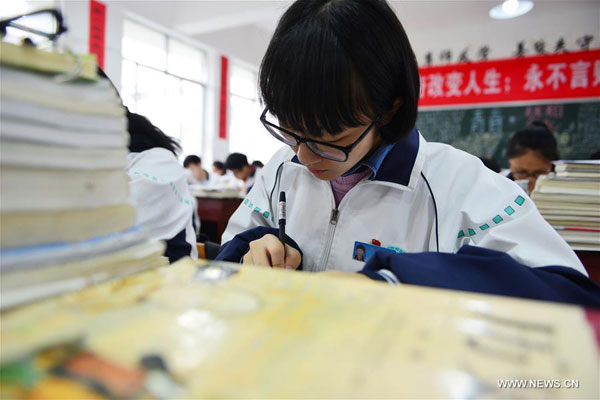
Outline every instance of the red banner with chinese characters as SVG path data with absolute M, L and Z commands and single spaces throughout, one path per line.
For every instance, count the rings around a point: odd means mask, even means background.
M 227 119 L 228 97 L 228 58 L 225 56 L 221 56 L 221 64 L 220 97 L 219 120 L 219 132 L 218 137 L 221 139 L 227 139 Z
M 106 5 L 96 0 L 90 0 L 90 13 L 89 36 L 89 52 L 96 55 L 98 65 L 102 68 L 104 68 L 105 40 L 106 16 Z
M 549 55 L 430 67 L 419 68 L 421 83 L 419 107 L 511 102 L 570 99 L 600 99 L 600 49 Z

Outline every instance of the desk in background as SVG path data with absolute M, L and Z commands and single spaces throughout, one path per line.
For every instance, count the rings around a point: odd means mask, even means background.
M 242 202 L 242 198 L 230 198 L 202 197 L 196 197 L 198 205 L 198 213 L 201 223 L 201 232 L 206 234 L 209 238 L 212 241 L 220 244 L 222 235 L 231 216 Z

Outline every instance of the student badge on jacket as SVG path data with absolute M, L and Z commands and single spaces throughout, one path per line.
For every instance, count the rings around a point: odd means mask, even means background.
M 358 241 L 355 241 L 352 256 L 353 259 L 357 261 L 365 262 L 377 251 L 381 251 L 395 253 L 404 253 L 404 250 L 399 247 L 395 246 L 382 247 L 381 242 L 376 239 L 371 239 L 371 243 L 367 243 Z

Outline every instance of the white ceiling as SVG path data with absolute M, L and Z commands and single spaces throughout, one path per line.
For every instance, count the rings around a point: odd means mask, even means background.
M 576 38 L 588 33 L 595 37 L 591 47 L 600 47 L 600 0 L 536 0 L 533 11 L 519 18 L 501 21 L 491 20 L 488 16 L 489 9 L 501 1 L 413 0 L 411 1 L 390 1 L 407 31 L 420 62 L 427 51 L 437 52 L 446 48 L 453 49 L 456 55 L 466 47 L 474 54 L 481 45 L 488 45 L 492 50 L 490 58 L 508 57 L 518 41 L 526 40 L 531 49 L 534 40 L 545 39 L 551 48 L 559 37 L 564 37 L 569 49 L 575 50 Z M 114 0 L 109 3 L 118 3 L 122 8 L 219 49 L 230 55 L 258 65 L 279 18 L 292 1 L 208 1 L 121 1 Z

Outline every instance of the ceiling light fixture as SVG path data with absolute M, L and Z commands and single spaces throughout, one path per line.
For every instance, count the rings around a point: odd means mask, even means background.
M 533 8 L 533 1 L 527 0 L 506 0 L 502 3 L 492 8 L 489 12 L 489 16 L 494 19 L 505 19 L 514 18 L 523 15 L 528 12 Z

